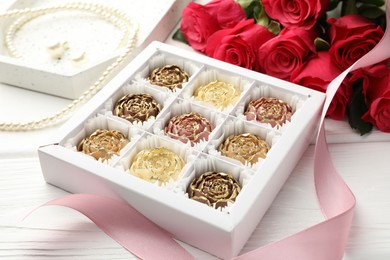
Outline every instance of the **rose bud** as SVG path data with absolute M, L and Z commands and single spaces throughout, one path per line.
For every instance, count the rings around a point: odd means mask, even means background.
M 313 29 L 309 30 L 298 28 L 291 28 L 293 29 L 284 28 L 278 35 L 259 46 L 257 55 L 259 67 L 259 72 L 261 72 L 274 77 L 289 81 L 292 73 L 299 68 L 316 52 L 314 42 L 315 39 L 318 35 L 317 31 Z
M 329 52 L 332 57 L 332 61 L 343 71 L 349 67 L 376 46 L 378 42 L 382 39 L 384 33 L 380 26 L 378 26 L 370 20 L 360 15 L 354 14 L 350 14 L 337 18 L 329 18 L 327 22 L 331 25 L 328 31 L 331 46 Z
M 312 0 L 294 1 L 290 1 L 286 2 L 282 0 L 261 0 L 266 13 L 273 19 L 276 20 L 285 27 L 290 28 L 296 28 L 309 29 L 313 27 L 321 16 L 325 14 L 329 5 L 330 0 Z
M 365 67 L 355 71 L 352 74 L 351 83 L 361 78 L 363 87 L 363 93 L 368 110 L 361 118 L 364 122 L 368 122 L 372 124 L 381 131 L 390 133 L 390 75 L 389 58 L 377 64 Z
M 249 69 L 254 70 L 259 70 L 259 67 L 257 59 L 257 49 L 266 42 L 276 36 L 268 31 L 266 27 L 254 23 L 252 19 L 249 20 L 241 21 L 236 26 L 217 31 L 209 37 L 206 47 L 206 52 L 207 56 Z
M 233 26 L 237 23 L 246 19 L 246 14 L 240 4 L 233 0 L 213 0 L 204 5 L 198 4 L 200 3 L 191 2 L 182 10 L 182 21 L 180 27 L 181 32 L 183 33 L 184 37 L 193 49 L 204 53 L 209 37 L 221 29 L 234 27 Z

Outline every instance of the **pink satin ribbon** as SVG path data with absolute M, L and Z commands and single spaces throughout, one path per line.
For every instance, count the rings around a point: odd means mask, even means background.
M 141 259 L 193 259 L 193 257 L 173 239 L 170 234 L 152 222 L 125 202 L 120 200 L 98 195 L 86 194 L 71 194 L 47 202 L 37 207 L 22 217 L 21 221 L 35 210 L 43 206 L 51 205 L 55 205 L 67 207 L 77 211 L 89 218 L 93 222 L 103 231 L 129 251 Z
M 356 200 L 349 188 L 338 174 L 334 166 L 327 146 L 324 125 L 324 119 L 328 108 L 339 86 L 350 71 L 377 63 L 389 57 L 390 35 L 388 28 L 384 36 L 374 49 L 341 74 L 328 85 L 327 96 L 323 109 L 316 144 L 314 160 L 314 178 L 317 195 L 321 209 L 326 220 L 300 232 L 242 255 L 235 258 L 240 260 L 249 259 L 269 259 L 276 260 L 280 259 L 319 260 L 340 260 L 343 256 L 353 218 L 353 211 L 355 207 Z M 171 235 L 150 221 L 125 202 L 102 196 L 86 194 L 72 194 L 50 201 L 42 205 L 58 205 L 68 207 L 80 212 L 89 218 L 102 230 L 129 251 L 142 259 L 194 259 L 191 255 L 180 246 L 176 241 L 172 239 Z M 387 25 L 390 25 L 390 4 L 387 3 L 386 10 Z

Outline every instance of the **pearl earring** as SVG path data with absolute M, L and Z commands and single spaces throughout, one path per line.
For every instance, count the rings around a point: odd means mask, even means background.
M 63 41 L 65 42 L 56 42 L 52 44 L 50 44 L 47 48 L 47 50 L 50 56 L 54 59 L 61 59 L 66 51 L 69 49 L 69 45 L 67 41 Z
M 85 51 L 81 51 L 73 53 L 70 57 L 70 59 L 74 66 L 75 64 L 76 66 L 81 64 L 85 59 L 86 53 Z

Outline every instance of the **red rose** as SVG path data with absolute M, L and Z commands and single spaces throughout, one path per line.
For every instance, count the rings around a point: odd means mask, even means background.
M 380 86 L 383 77 L 388 75 L 385 74 L 390 72 L 387 70 L 389 69 L 388 64 L 390 61 L 390 59 L 388 59 L 376 64 L 362 68 L 359 69 L 352 72 L 351 73 L 352 75 L 350 79 L 350 82 L 354 82 L 359 79 L 362 79 L 363 89 L 363 93 L 368 103 L 372 103 L 371 95 L 367 92 L 371 93 L 372 89 L 369 92 L 369 87 L 370 89 L 373 86 Z
M 387 82 L 387 88 L 389 91 L 385 92 L 383 96 L 379 97 L 372 102 L 367 113 L 362 116 L 362 120 L 368 122 L 372 123 L 375 126 L 381 131 L 384 132 L 390 132 L 390 89 L 389 85 L 390 86 L 389 82 Z
M 193 2 L 190 2 L 187 7 L 182 10 L 182 20 L 180 29 L 188 43 L 190 44 L 192 48 L 200 52 L 204 52 L 207 40 L 213 33 L 221 29 L 229 26 L 233 26 L 240 21 L 246 19 L 245 13 L 239 4 L 231 0 L 215 0 L 205 5 L 201 5 Z
M 362 116 L 362 120 L 371 123 L 381 131 L 384 132 L 390 132 L 390 68 L 388 65 L 389 60 L 387 60 L 378 64 L 358 70 L 358 71 L 353 72 L 353 76 L 351 78 L 352 81 L 362 77 L 363 81 L 363 93 L 365 96 L 368 107 L 368 111 Z
M 325 93 L 330 82 L 342 72 L 332 61 L 331 57 L 328 52 L 322 51 L 313 56 L 298 70 L 293 73 L 291 77 L 291 82 Z M 347 105 L 350 101 L 351 95 L 351 89 L 348 83 L 344 81 L 336 93 L 327 112 L 327 116 L 337 120 L 343 120 L 345 117 Z
M 327 21 L 331 26 L 329 30 L 329 34 L 331 47 L 329 51 L 334 61 L 340 69 L 345 70 L 355 62 L 371 50 L 380 40 L 383 36 L 383 30 L 368 19 L 358 15 L 350 14 L 337 19 L 331 18 Z
M 276 20 L 286 28 L 295 28 L 308 29 L 312 28 L 315 24 L 318 18 L 322 16 L 326 11 L 329 4 L 329 0 L 305 0 L 301 1 L 295 0 L 290 1 L 280 0 L 263 0 L 262 3 L 266 13 L 272 18 Z
M 218 25 L 216 17 L 209 14 L 206 7 L 196 3 L 190 2 L 189 4 L 182 12 L 181 32 L 182 32 L 185 38 L 192 48 L 201 52 L 204 52 L 206 42 L 210 35 L 216 31 L 220 29 Z
M 277 36 L 263 44 L 259 49 L 258 54 L 258 60 L 260 67 L 260 71 L 272 76 L 283 79 L 288 80 L 293 72 L 301 67 L 304 62 L 315 52 L 314 41 L 316 34 L 313 30 L 291 29 L 284 28 Z
M 209 12 L 212 16 L 216 17 L 219 25 L 221 29 L 229 28 L 235 26 L 238 22 L 246 19 L 247 17 L 245 12 L 242 8 L 239 3 L 238 3 L 233 0 L 214 0 L 205 5 Z
M 348 84 L 348 79 L 345 79 L 338 89 L 328 109 L 327 114 L 330 118 L 337 120 L 343 120 L 345 117 L 347 109 L 347 107 L 351 100 L 352 92 L 352 88 L 350 84 Z
M 275 35 L 270 32 L 263 26 L 254 23 L 253 19 L 241 21 L 235 27 L 218 31 L 211 35 L 207 43 L 205 52 L 208 56 L 239 66 L 250 69 L 258 70 L 257 59 L 257 48 L 267 41 L 275 36 Z

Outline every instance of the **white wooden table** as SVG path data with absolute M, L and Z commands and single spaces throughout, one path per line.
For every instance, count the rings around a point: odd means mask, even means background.
M 16 218 L 33 207 L 49 200 L 66 194 L 66 192 L 45 183 L 42 176 L 37 154 L 38 146 L 56 141 L 57 127 L 31 132 L 0 132 L 0 259 L 127 259 L 136 258 L 100 230 L 84 216 L 69 209 L 56 206 L 44 207 L 35 212 L 27 219 L 22 222 L 15 222 Z M 330 142 L 329 146 L 335 165 L 356 196 L 357 206 L 350 236 L 345 255 L 344 260 L 390 259 L 390 135 L 375 131 L 369 135 L 362 137 L 352 132 L 346 123 L 327 120 L 327 135 Z M 304 229 L 323 220 L 314 194 L 313 175 L 313 144 L 307 150 L 263 219 L 243 249 L 243 253 Z M 8 120 L 21 121 L 36 118 L 56 112 L 71 101 L 0 84 L 0 121 Z M 181 243 L 196 259 L 216 259 L 209 254 L 185 244 Z M 10 0 L 2 1 L 2 5 Z M 167 40 L 168 43 L 177 44 Z
M 0 166 L 0 259 L 50 259 L 57 257 L 64 259 L 128 259 L 132 256 L 119 245 L 98 229 L 95 225 L 82 215 L 66 208 L 52 206 L 41 208 L 24 221 L 16 223 L 14 219 L 32 207 L 67 193 L 45 183 L 42 177 L 36 150 L 30 147 L 38 139 L 32 139 L 30 143 L 17 142 L 18 136 L 27 135 L 47 138 L 56 129 L 51 129 L 30 133 L 14 133 L 14 146 L 2 145 L 10 142 L 10 134 L 6 143 L 4 139 L 8 134 L 1 133 Z M 390 142 L 368 142 L 331 144 L 330 148 L 336 167 L 354 192 L 357 198 L 357 208 L 345 256 L 347 260 L 366 259 L 388 259 L 390 255 L 390 192 L 388 187 L 390 183 Z M 321 221 L 322 217 L 315 199 L 312 174 L 314 146 L 312 144 L 307 150 L 267 213 L 243 249 L 244 252 L 294 233 Z M 197 259 L 214 259 L 211 255 L 187 245 L 183 244 Z M 14 152 L 8 154 L 8 148 Z M 15 146 L 20 148 L 19 154 Z

